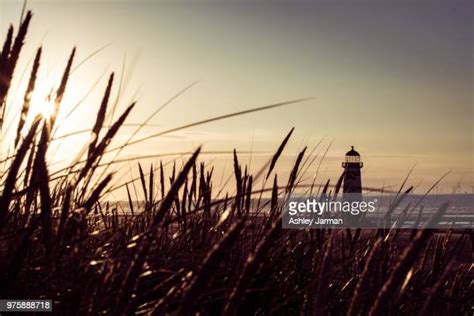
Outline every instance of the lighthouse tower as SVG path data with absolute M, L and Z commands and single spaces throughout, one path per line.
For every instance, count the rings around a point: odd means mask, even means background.
M 360 155 L 357 151 L 354 150 L 354 146 L 351 146 L 351 150 L 346 153 L 344 161 L 341 166 L 345 169 L 343 181 L 343 193 L 362 193 L 361 174 L 361 168 L 363 167 L 363 163 L 361 162 Z

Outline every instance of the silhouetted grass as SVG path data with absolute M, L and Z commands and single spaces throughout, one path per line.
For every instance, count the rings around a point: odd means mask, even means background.
M 166 175 L 162 163 L 147 170 L 142 163 L 138 164 L 139 176 L 112 186 L 113 174 L 106 171 L 112 164 L 129 160 L 114 159 L 100 163 L 106 152 L 119 151 L 129 145 L 186 128 L 294 103 L 304 99 L 285 102 L 224 115 L 188 124 L 135 140 L 131 139 L 166 103 L 145 120 L 125 143 L 113 148 L 108 148 L 134 107 L 134 102 L 109 126 L 104 125 L 115 76 L 110 75 L 88 142 L 81 153 L 70 166 L 51 175 L 46 155 L 51 143 L 51 135 L 62 100 L 74 62 L 75 48 L 71 53 L 55 97 L 54 114 L 49 118 L 38 117 L 29 128 L 25 124 L 30 108 L 29 103 L 34 90 L 42 51 L 38 48 L 25 94 L 15 140 L 15 152 L 2 161 L 0 209 L 0 298 L 45 298 L 54 300 L 53 312 L 61 315 L 80 314 L 171 314 L 184 315 L 199 313 L 206 315 L 327 314 L 426 314 L 467 314 L 472 311 L 472 266 L 462 263 L 461 256 L 472 261 L 473 231 L 455 234 L 451 231 L 418 230 L 411 235 L 399 230 L 283 230 L 280 223 L 283 203 L 296 188 L 303 187 L 310 192 L 336 197 L 341 188 L 342 175 L 333 188 L 328 180 L 322 190 L 314 184 L 306 186 L 300 184 L 302 176 L 316 160 L 312 155 L 319 144 L 307 155 L 305 148 L 298 154 L 285 186 L 279 187 L 276 173 L 272 185 L 265 186 L 292 134 L 293 128 L 261 171 L 252 176 L 234 151 L 234 171 L 235 191 L 224 193 L 213 185 L 213 168 L 199 162 L 200 149 L 183 155 L 191 157 L 180 167 L 174 164 L 172 174 Z M 0 102 L 2 113 L 8 105 L 7 96 L 32 14 L 28 11 L 15 38 L 13 26 L 9 28 L 0 56 Z M 118 214 L 120 205 L 106 201 L 104 195 L 120 187 L 126 187 L 129 213 Z M 412 188 L 401 194 L 406 178 L 391 206 L 396 208 Z M 262 176 L 262 188 L 255 189 Z M 270 199 L 263 198 L 263 193 L 272 194 Z M 134 194 L 144 202 L 137 204 Z M 437 216 L 446 209 L 443 205 Z M 418 210 L 418 204 L 409 211 Z

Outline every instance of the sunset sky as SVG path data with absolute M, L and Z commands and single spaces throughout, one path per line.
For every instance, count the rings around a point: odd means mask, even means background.
M 473 0 L 370 1 L 366 0 L 308 1 L 192 1 L 29 1 L 27 6 L 34 14 L 22 60 L 17 69 L 16 86 L 24 85 L 31 67 L 31 60 L 38 45 L 44 46 L 39 89 L 46 93 L 57 83 L 72 47 L 77 46 L 76 65 L 99 48 L 107 46 L 74 71 L 62 110 L 63 116 L 101 79 L 91 94 L 57 134 L 92 127 L 109 72 L 117 71 L 117 82 L 114 92 L 118 91 L 118 81 L 125 63 L 124 87 L 117 112 L 122 111 L 134 98 L 139 102 L 128 123 L 140 123 L 166 100 L 194 81 L 198 83 L 162 112 L 138 136 L 144 136 L 206 118 L 301 97 L 314 97 L 302 103 L 192 128 L 131 147 L 123 154 L 132 155 L 190 150 L 203 143 L 205 150 L 226 150 L 255 151 L 252 160 L 253 171 L 274 151 L 291 127 L 296 127 L 293 140 L 280 167 L 282 173 L 288 172 L 296 154 L 306 143 L 310 148 L 323 138 L 322 151 L 334 140 L 321 169 L 321 181 L 330 176 L 335 182 L 341 171 L 340 161 L 352 144 L 361 153 L 364 164 L 364 184 L 370 186 L 398 186 L 412 166 L 416 164 L 412 182 L 422 192 L 448 170 L 452 172 L 440 187 L 448 193 L 460 183 L 463 191 L 471 192 L 474 182 L 473 143 Z M 10 23 L 17 27 L 23 2 L 0 1 L 0 29 L 2 42 Z M 231 170 L 230 156 L 210 156 L 223 173 Z M 78 143 L 65 143 L 55 158 L 63 160 Z M 11 104 L 21 104 L 20 94 L 9 98 Z M 124 140 L 134 128 L 126 127 L 121 136 Z

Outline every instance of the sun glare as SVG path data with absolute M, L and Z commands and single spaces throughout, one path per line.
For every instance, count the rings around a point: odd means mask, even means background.
M 40 106 L 38 113 L 45 119 L 49 119 L 53 113 L 54 111 L 54 107 L 53 102 L 52 102 L 48 100 L 44 100 L 46 101 L 42 104 Z
M 49 119 L 53 115 L 54 109 L 54 103 L 51 93 L 45 85 L 44 87 L 40 86 L 37 91 L 35 91 L 32 97 L 31 104 L 30 113 L 30 117 L 33 118 L 39 115 L 45 119 Z
M 39 115 L 43 119 L 49 119 L 53 115 L 54 111 L 54 102 L 50 96 L 50 93 L 44 89 L 39 89 L 33 93 L 30 103 L 30 107 L 26 119 L 25 125 L 21 133 L 24 137 L 26 135 L 33 122 L 34 118 Z
M 53 113 L 53 104 L 47 100 L 43 100 L 43 102 L 36 102 L 31 104 L 30 113 L 30 117 L 28 118 L 32 119 L 39 115 L 43 119 L 49 119 Z

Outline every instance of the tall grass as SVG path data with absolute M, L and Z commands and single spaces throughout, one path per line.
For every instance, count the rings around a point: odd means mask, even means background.
M 272 184 L 266 185 L 292 134 L 291 130 L 263 169 L 252 176 L 234 150 L 234 173 L 235 191 L 224 193 L 214 185 L 212 167 L 199 162 L 200 148 L 193 152 L 181 168 L 174 164 L 172 173 L 166 176 L 162 162 L 157 168 L 138 165 L 139 177 L 118 185 L 126 188 L 130 213 L 119 214 L 119 205 L 105 201 L 104 195 L 110 191 L 114 174 L 105 171 L 115 160 L 100 163 L 106 153 L 146 139 L 184 128 L 288 104 L 292 101 L 225 115 L 190 124 L 138 140 L 130 140 L 115 148 L 108 148 L 134 107 L 134 102 L 109 126 L 104 125 L 115 74 L 110 75 L 88 142 L 81 154 L 70 166 L 54 176 L 50 174 L 47 156 L 56 120 L 74 63 L 75 48 L 68 59 L 55 99 L 54 114 L 49 118 L 37 117 L 29 127 L 25 124 L 43 51 L 38 48 L 24 98 L 14 143 L 15 151 L 2 162 L 0 208 L 0 298 L 52 298 L 54 312 L 61 315 L 78 314 L 98 315 L 167 314 L 187 315 L 197 313 L 208 315 L 325 314 L 405 314 L 428 313 L 460 315 L 472 312 L 472 267 L 462 261 L 472 260 L 473 232 L 465 231 L 460 234 L 420 230 L 411 235 L 397 230 L 316 230 L 283 230 L 280 225 L 283 201 L 299 186 L 302 175 L 316 160 L 303 149 L 297 156 L 286 185 L 279 187 L 280 178 L 275 173 Z M 15 36 L 13 27 L 9 28 L 0 56 L 0 103 L 3 114 L 6 108 L 12 80 L 32 15 L 27 12 Z M 341 186 L 341 176 L 332 193 L 329 180 L 319 194 L 336 196 Z M 409 189 L 394 200 L 393 208 L 409 193 Z M 133 195 L 141 196 L 144 203 L 137 203 Z M 261 188 L 255 188 L 263 175 Z M 317 191 L 313 181 L 310 192 Z M 264 192 L 272 196 L 268 199 L 263 197 Z

